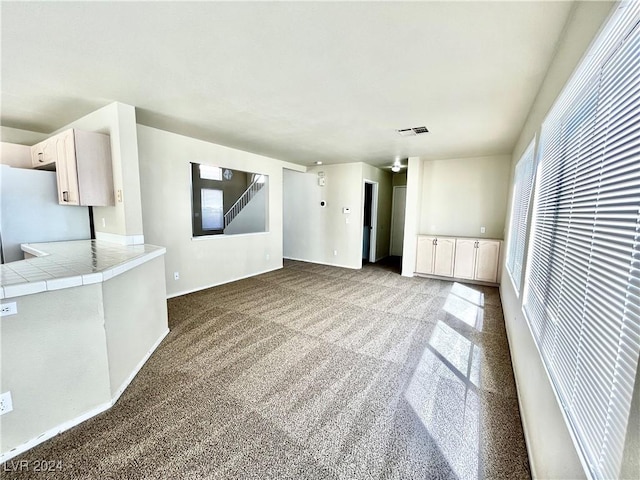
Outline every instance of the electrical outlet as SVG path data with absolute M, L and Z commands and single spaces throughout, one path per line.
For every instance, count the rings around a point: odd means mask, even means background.
M 2 393 L 0 396 L 0 415 L 10 412 L 13 410 L 12 400 L 11 393 L 9 390 L 8 392 Z
M 268 252 L 266 255 L 266 260 L 270 260 L 270 255 Z
M 179 280 L 180 276 L 179 277 L 179 272 L 175 271 L 177 272 L 174 272 L 174 280 Z
M 335 249 L 333 253 L 335 257 L 336 256 L 338 255 L 338 251 L 336 250 Z
M 0 316 L 6 316 L 13 315 L 17 314 L 17 306 L 16 302 L 11 302 L 9 303 L 5 303 L 0 305 Z
M 480 233 L 482 234 L 486 233 L 486 229 L 484 226 L 480 228 Z
M 105 218 L 101 218 L 102 227 L 104 227 L 102 228 L 106 227 L 106 223 Z

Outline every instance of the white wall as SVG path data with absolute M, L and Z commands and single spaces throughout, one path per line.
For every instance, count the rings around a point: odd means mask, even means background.
M 328 165 L 309 168 L 307 173 L 285 172 L 284 183 L 284 257 L 312 262 L 351 268 L 362 268 L 362 238 L 364 179 L 379 183 L 379 201 L 377 218 L 376 259 L 387 257 L 389 250 L 390 220 L 391 210 L 391 175 L 383 170 L 361 163 Z M 324 172 L 325 186 L 318 186 L 318 172 Z M 349 214 L 342 213 L 345 207 L 351 208 Z M 324 208 L 320 204 L 323 199 L 327 203 Z
M 245 206 L 233 219 L 224 230 L 224 234 L 233 234 L 254 233 L 262 231 L 267 229 L 266 219 L 268 206 L 265 192 L 268 191 L 268 181 L 266 185 L 256 192 L 249 202 Z
M 104 324 L 109 370 L 109 381 L 111 397 L 117 397 L 128 386 L 132 372 L 137 372 L 142 362 L 146 360 L 150 351 L 168 332 L 168 320 L 166 296 L 166 287 L 164 279 L 164 259 L 161 255 L 103 283 Z
M 0 164 L 6 165 L 16 168 L 32 169 L 32 165 L 30 147 L 23 145 L 13 143 L 1 142 L 0 145 Z
M 439 160 L 423 160 L 422 197 L 420 208 L 419 233 L 423 234 L 461 236 L 502 239 L 503 237 L 511 163 L 511 155 Z M 487 229 L 483 235 L 480 230 L 483 226 Z
M 2 142 L 25 145 L 29 147 L 47 138 L 50 135 L 43 133 L 25 130 L 4 126 L 0 126 L 0 138 Z
M 306 173 L 285 169 L 283 175 L 283 258 L 295 259 L 320 262 L 324 257 L 323 252 L 329 249 L 325 244 L 329 238 L 325 235 L 325 227 L 324 222 L 326 218 L 320 205 L 323 190 L 318 186 L 316 173 Z
M 407 177 L 407 181 L 404 238 L 402 264 L 402 276 L 413 277 L 415 270 L 418 228 L 422 198 L 422 173 L 423 161 L 418 157 L 410 157 L 408 160 Z
M 167 247 L 165 276 L 168 296 L 174 296 L 247 277 L 282 267 L 282 173 L 284 167 L 300 170 L 305 168 L 296 165 L 145 126 L 137 125 L 144 230 L 146 242 Z M 190 161 L 269 175 L 268 203 L 269 207 L 268 232 L 251 234 L 192 238 L 191 179 Z M 180 280 L 174 280 L 174 272 L 179 272 Z
M 284 224 L 285 246 L 284 257 L 289 258 L 350 268 L 361 268 L 362 208 L 362 164 L 357 163 L 311 167 L 304 176 L 287 173 L 284 186 L 284 212 L 286 220 Z M 324 172 L 325 186 L 318 186 L 318 172 Z M 351 209 L 351 214 L 342 214 L 343 206 Z M 321 208 L 320 201 L 326 201 L 326 206 Z
M 503 271 L 500 289 L 513 366 L 517 385 L 522 420 L 528 447 L 530 463 L 534 477 L 548 479 L 585 478 L 585 474 L 540 358 L 522 311 L 522 303 L 514 289 L 508 273 Z M 547 74 L 517 142 L 512 161 L 512 170 L 526 147 L 539 131 L 542 121 L 597 32 L 615 4 L 607 2 L 581 2 L 576 4 Z M 509 211 L 506 212 L 505 221 L 508 229 Z
M 5 454 L 12 449 L 34 440 L 45 432 L 106 404 L 110 401 L 107 355 L 107 349 L 102 311 L 102 284 L 95 284 L 46 292 L 14 298 L 19 313 L 9 317 L 3 317 L 0 324 L 2 361 L 1 392 L 12 391 L 13 411 L 0 417 L 0 453 Z

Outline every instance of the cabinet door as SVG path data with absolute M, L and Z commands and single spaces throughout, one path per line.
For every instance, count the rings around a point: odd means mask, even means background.
M 436 240 L 434 265 L 433 272 L 436 275 L 453 277 L 455 246 L 455 238 L 438 237 Z
M 497 280 L 498 268 L 500 249 L 500 241 L 483 240 L 479 240 L 477 249 L 476 258 L 475 279 L 477 280 L 495 283 Z
M 474 279 L 476 256 L 476 240 L 470 239 L 456 239 L 456 244 L 454 268 L 454 277 L 464 279 Z
M 80 205 L 78 184 L 74 138 L 73 130 L 68 130 L 55 137 L 57 154 L 56 173 L 58 184 L 59 203 L 65 205 Z
M 55 136 L 54 138 L 50 138 L 31 147 L 32 167 L 35 168 L 42 168 L 49 167 L 53 168 L 57 159 L 56 143 L 54 142 Z
M 435 237 L 423 236 L 418 236 L 416 262 L 416 273 L 432 274 L 434 265 L 433 261 L 435 244 L 434 246 Z
M 78 196 L 81 205 L 102 206 L 114 205 L 114 192 L 110 139 L 109 135 L 73 129 L 73 137 L 75 153 L 74 160 L 74 166 L 77 180 Z

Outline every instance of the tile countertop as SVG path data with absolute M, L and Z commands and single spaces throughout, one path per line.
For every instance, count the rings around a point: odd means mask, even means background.
M 59 242 L 26 244 L 21 245 L 23 251 L 36 257 L 0 265 L 0 299 L 15 297 L 48 291 L 102 282 L 166 253 L 166 248 L 146 244 L 134 245 L 123 245 L 95 240 L 81 240 Z

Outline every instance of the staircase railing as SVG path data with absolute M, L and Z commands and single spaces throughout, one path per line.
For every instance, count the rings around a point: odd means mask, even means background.
M 230 208 L 224 215 L 224 226 L 227 227 L 240 212 L 263 187 L 265 183 L 264 177 L 261 175 L 256 178 L 240 197 Z

